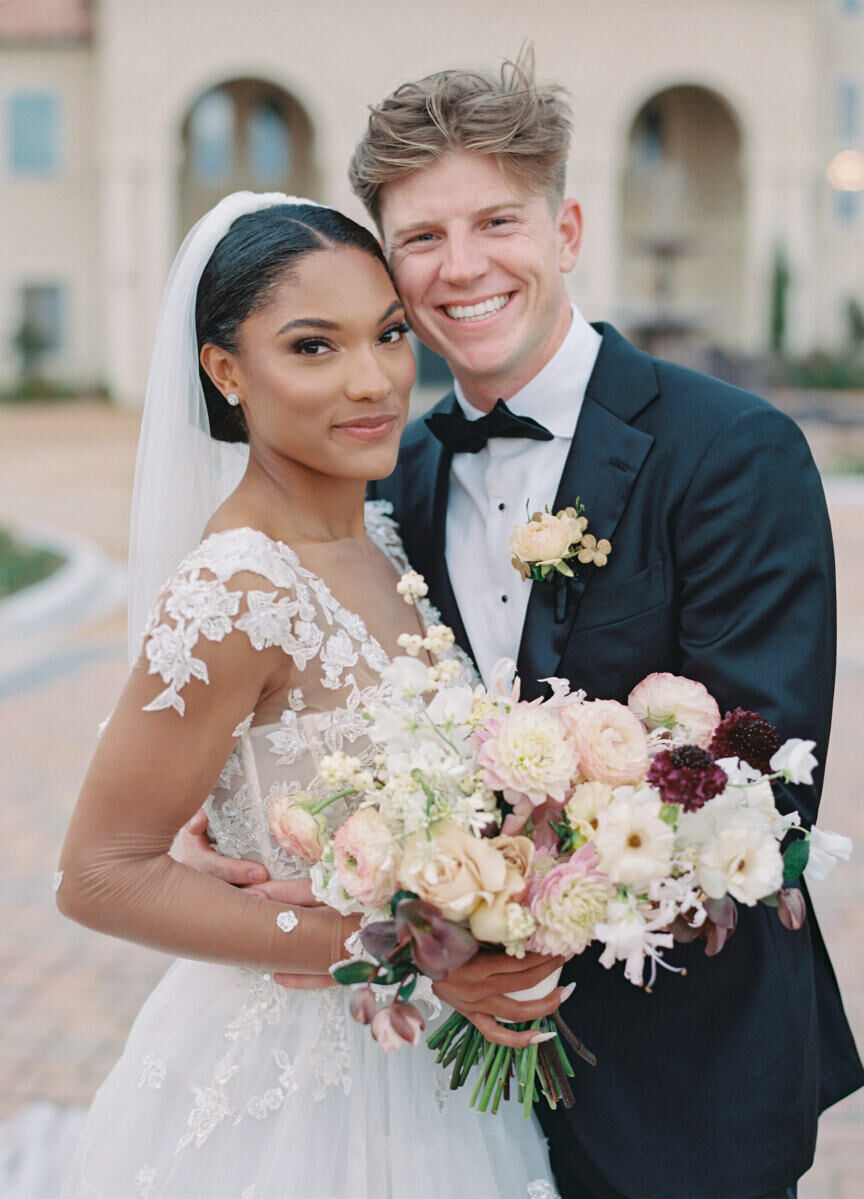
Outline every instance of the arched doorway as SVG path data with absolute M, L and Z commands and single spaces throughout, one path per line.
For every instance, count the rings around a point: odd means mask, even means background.
M 318 183 L 314 166 L 312 125 L 304 110 L 283 88 L 259 79 L 237 79 L 220 84 L 201 95 L 188 112 L 182 126 L 183 151 L 180 184 L 180 228 L 184 232 L 223 196 L 236 190 L 281 191 L 315 198 Z
M 634 339 L 655 352 L 686 360 L 691 347 L 715 346 L 733 350 L 745 344 L 743 291 L 745 240 L 745 209 L 739 121 L 729 104 L 715 92 L 696 85 L 680 85 L 657 93 L 641 106 L 630 127 L 622 193 L 622 254 L 619 292 L 626 326 Z

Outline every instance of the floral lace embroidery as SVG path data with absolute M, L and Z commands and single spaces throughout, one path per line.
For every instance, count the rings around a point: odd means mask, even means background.
M 268 740 L 271 744 L 271 752 L 278 755 L 276 765 L 291 765 L 310 747 L 306 736 L 299 724 L 297 713 L 289 709 L 282 713 L 279 727 L 276 731 L 266 734 Z
M 559 1194 L 550 1181 L 546 1180 L 534 1180 L 528 1184 L 527 1191 L 528 1199 L 560 1199 Z
M 187 1118 L 187 1132 L 179 1141 L 175 1152 L 179 1152 L 194 1141 L 195 1147 L 201 1147 L 222 1121 L 230 1117 L 235 1126 L 243 1116 L 231 1106 L 228 1091 L 228 1083 L 239 1072 L 239 1065 L 232 1061 L 229 1054 L 217 1060 L 210 1086 L 192 1085 L 195 1104 Z
M 156 1058 L 151 1054 L 147 1054 L 142 1060 L 139 1073 L 138 1086 L 139 1091 L 145 1087 L 157 1090 L 161 1088 L 166 1076 L 167 1070 L 165 1062 Z
M 269 974 L 264 974 L 251 971 L 243 971 L 248 979 L 248 987 L 244 1003 L 238 1016 L 226 1026 L 225 1035 L 229 1040 L 248 1040 L 261 1034 L 265 1024 L 273 1025 L 279 1022 L 288 1006 L 289 994 L 287 990 L 274 982 Z
M 345 1095 L 350 1094 L 352 1081 L 350 1072 L 351 1056 L 346 1034 L 345 1013 L 345 1000 L 339 988 L 322 992 L 318 1010 L 321 1032 L 311 1054 L 310 1067 L 314 1083 L 313 1098 L 316 1102 L 324 1099 L 329 1088 L 341 1088 Z
M 156 1172 L 154 1168 L 146 1165 L 140 1168 L 136 1173 L 134 1179 L 137 1194 L 140 1199 L 149 1199 L 156 1181 Z
M 280 1068 L 279 1085 L 249 1099 L 246 1106 L 247 1113 L 254 1118 L 260 1120 L 281 1108 L 286 1098 L 299 1089 L 295 1076 L 295 1067 L 285 1052 L 276 1048 L 273 1052 L 276 1063 Z

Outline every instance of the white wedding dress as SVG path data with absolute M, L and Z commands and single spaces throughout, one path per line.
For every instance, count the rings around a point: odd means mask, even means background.
M 468 1087 L 454 1094 L 425 1044 L 386 1055 L 347 1012 L 348 987 L 296 992 L 280 987 L 266 973 L 178 959 L 146 1002 L 133 1027 L 122 1056 L 94 1099 L 62 1195 L 63 1199 L 458 1199 L 555 1199 L 542 1131 L 511 1101 L 495 1117 L 468 1108 Z M 165 683 L 157 705 L 183 710 L 182 688 L 196 674 L 194 647 L 201 636 L 219 642 L 232 628 L 243 629 L 256 649 L 279 644 L 303 672 L 304 687 L 293 692 L 278 724 L 254 724 L 252 715 L 236 729 L 237 741 L 207 804 L 211 836 L 222 854 L 261 861 L 275 878 L 302 878 L 309 868 L 277 846 L 268 828 L 267 811 L 274 794 L 317 790 L 317 764 L 322 755 L 343 748 L 354 754 L 370 753 L 362 710 L 381 690 L 387 656 L 357 615 L 338 603 L 323 580 L 304 568 L 293 550 L 251 529 L 214 534 L 188 557 L 166 589 L 144 637 L 148 655 Z M 396 530 L 379 503 L 367 505 L 367 531 L 400 573 L 408 568 Z M 262 590 L 231 591 L 231 577 L 250 571 L 262 581 Z M 420 611 L 427 624 L 435 617 L 427 604 Z

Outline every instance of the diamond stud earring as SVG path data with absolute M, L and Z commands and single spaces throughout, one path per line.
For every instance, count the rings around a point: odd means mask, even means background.
M 235 393 L 229 393 L 226 397 L 227 403 L 232 406 L 237 406 L 239 403 L 239 396 Z

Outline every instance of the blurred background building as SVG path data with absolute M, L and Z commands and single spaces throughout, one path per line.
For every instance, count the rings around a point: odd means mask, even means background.
M 317 0 L 0 0 L 0 387 L 37 366 L 41 376 L 73 386 L 102 386 L 123 405 L 141 403 L 159 295 L 172 256 L 190 223 L 225 193 L 240 187 L 301 193 L 362 215 L 348 188 L 345 165 L 364 126 L 366 106 L 403 81 L 449 65 L 494 68 L 531 37 L 541 78 L 562 81 L 572 94 L 576 122 L 568 189 L 583 202 L 587 232 L 572 291 L 589 319 L 609 318 L 656 351 L 674 337 L 677 358 L 714 348 L 732 360 L 781 349 L 794 354 L 842 350 L 860 322 L 864 297 L 864 0 L 546 0 L 531 6 L 520 0 Z M 436 364 L 423 357 L 420 377 L 433 375 Z

